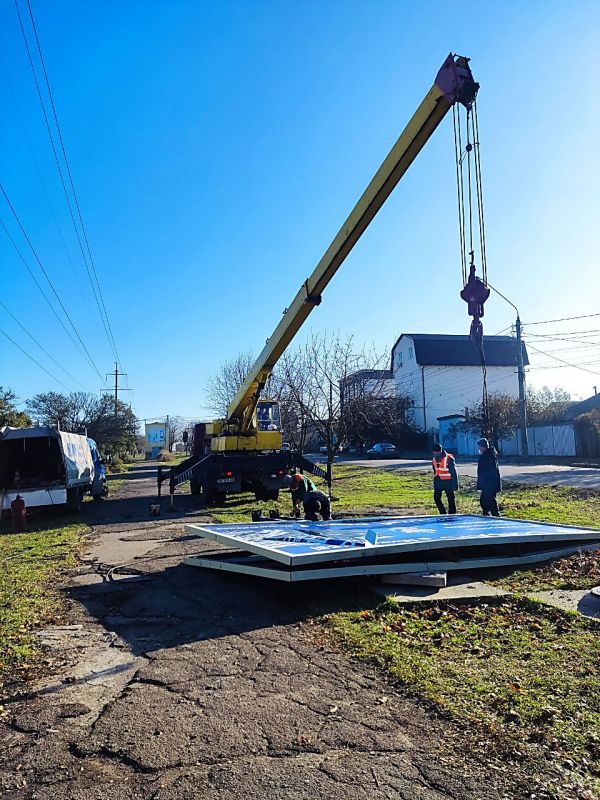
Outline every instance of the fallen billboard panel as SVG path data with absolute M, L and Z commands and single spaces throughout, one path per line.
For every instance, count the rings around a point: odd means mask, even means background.
M 187 558 L 185 564 L 291 581 L 358 575 L 459 570 L 538 563 L 585 550 L 600 549 L 600 530 L 589 529 L 531 521 L 466 515 L 360 518 L 316 522 L 279 520 L 259 523 L 212 525 L 186 525 L 186 533 L 233 548 L 238 552 L 215 552 Z

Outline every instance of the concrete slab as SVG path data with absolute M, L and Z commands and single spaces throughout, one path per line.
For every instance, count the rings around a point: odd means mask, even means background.
M 380 579 L 381 583 L 385 584 L 400 585 L 410 585 L 437 588 L 444 588 L 447 584 L 447 572 L 441 572 L 439 573 L 407 573 L 382 575 Z
M 481 581 L 474 581 L 463 575 L 452 575 L 448 580 L 448 585 L 442 588 L 428 587 L 402 587 L 401 591 L 395 590 L 390 585 L 377 585 L 373 587 L 377 594 L 392 599 L 400 604 L 445 600 L 484 600 L 488 598 L 502 596 L 510 594 L 509 592 Z
M 595 594 L 593 590 L 561 590 L 555 589 L 533 593 L 531 597 L 561 610 L 576 611 L 589 618 L 600 619 L 600 597 Z

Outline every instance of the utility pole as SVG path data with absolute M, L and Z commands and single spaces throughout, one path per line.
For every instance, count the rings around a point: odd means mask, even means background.
M 497 289 L 488 282 L 487 286 L 513 307 L 517 314 L 515 326 L 517 350 L 516 358 L 519 389 L 519 419 L 521 450 L 521 455 L 525 457 L 529 455 L 527 428 L 527 406 L 525 376 L 525 371 L 523 359 L 522 328 L 519 311 L 515 304 Z
M 517 346 L 517 366 L 519 390 L 519 409 L 520 425 L 521 455 L 525 457 L 529 455 L 528 447 L 527 426 L 526 391 L 525 378 L 525 372 L 523 358 L 522 335 L 522 327 L 518 311 L 515 325 Z
M 115 362 L 115 369 L 114 373 L 107 373 L 106 377 L 110 376 L 114 376 L 114 415 L 116 418 L 118 411 L 118 394 L 119 390 L 124 391 L 123 387 L 119 387 L 119 377 L 127 377 L 127 373 L 124 373 L 119 371 L 117 362 Z

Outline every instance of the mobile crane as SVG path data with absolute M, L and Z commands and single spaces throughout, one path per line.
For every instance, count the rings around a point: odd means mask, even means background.
M 252 490 L 258 499 L 276 499 L 284 476 L 290 469 L 298 468 L 324 478 L 326 473 L 300 454 L 283 449 L 278 401 L 261 399 L 261 394 L 275 365 L 313 309 L 321 303 L 323 292 L 358 240 L 450 109 L 458 102 L 470 110 L 480 86 L 473 79 L 468 58 L 449 54 L 438 72 L 435 81 L 312 273 L 304 282 L 250 370 L 243 384 L 228 407 L 226 417 L 196 426 L 193 455 L 179 465 L 164 472 L 159 468 L 158 487 L 168 478 L 172 498 L 176 486 L 189 480 L 192 493 L 203 494 L 207 502 L 220 502 L 228 494 Z

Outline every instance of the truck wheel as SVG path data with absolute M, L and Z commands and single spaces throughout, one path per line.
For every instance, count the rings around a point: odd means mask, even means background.
M 67 490 L 67 501 L 68 509 L 73 512 L 80 512 L 83 498 L 83 493 L 81 487 L 74 487 L 71 489 Z
M 262 501 L 277 500 L 279 496 L 279 490 L 269 490 L 262 488 L 255 491 L 255 499 L 258 501 Z
M 212 505 L 224 505 L 226 498 L 226 493 L 215 489 L 207 489 L 206 494 L 206 500 L 207 504 Z
M 101 492 L 93 495 L 94 501 L 99 501 L 108 497 L 109 492 L 109 488 L 108 483 L 104 483 L 101 489 Z

